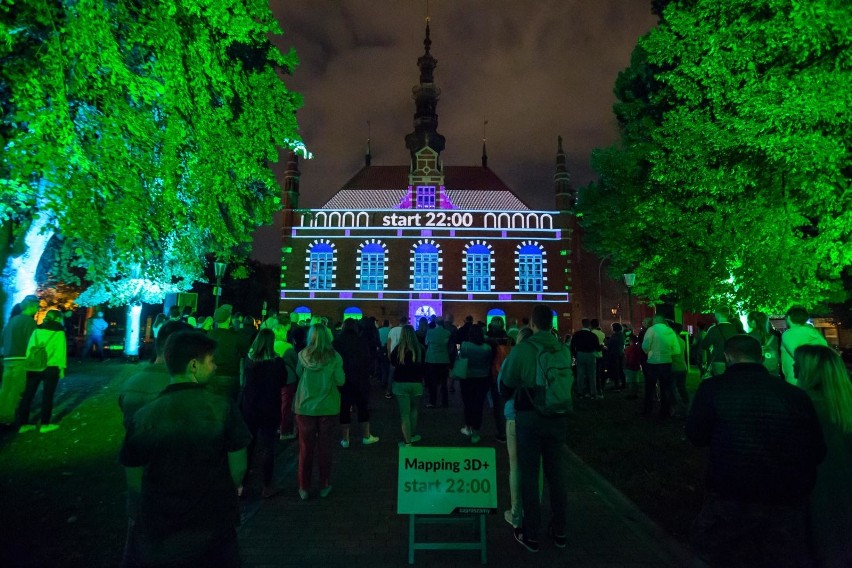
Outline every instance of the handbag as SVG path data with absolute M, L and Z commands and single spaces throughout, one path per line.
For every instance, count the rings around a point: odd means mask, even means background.
M 34 338 L 36 343 L 28 350 L 26 358 L 26 372 L 43 372 L 47 367 L 48 357 L 45 343 L 38 343 L 37 334 Z
M 456 359 L 450 372 L 450 378 L 462 380 L 467 378 L 468 366 L 468 359 L 460 357 Z

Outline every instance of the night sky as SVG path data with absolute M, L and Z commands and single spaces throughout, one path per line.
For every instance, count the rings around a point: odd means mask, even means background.
M 588 161 L 592 148 L 610 145 L 617 135 L 611 108 L 615 100 L 612 91 L 617 73 L 627 66 L 636 40 L 657 23 L 646 0 L 554 0 L 550 1 L 462 0 L 432 0 L 429 4 L 433 56 L 438 60 L 434 82 L 441 91 L 438 131 L 447 138 L 442 157 L 445 165 L 479 165 L 485 119 L 489 165 L 531 208 L 553 209 L 553 177 L 558 134 L 562 135 L 573 185 L 581 186 L 594 178 Z M 410 94 L 420 75 L 415 61 L 423 52 L 426 7 L 424 0 L 271 0 L 271 6 L 285 33 L 277 42 L 284 48 L 295 47 L 301 63 L 285 83 L 306 100 L 298 115 L 302 138 L 315 158 L 301 161 L 301 207 L 319 207 L 363 166 L 370 120 L 373 165 L 401 165 L 409 163 L 403 137 L 413 129 L 414 104 Z M 265 263 L 279 264 L 279 229 L 267 226 L 257 232 L 253 256 Z

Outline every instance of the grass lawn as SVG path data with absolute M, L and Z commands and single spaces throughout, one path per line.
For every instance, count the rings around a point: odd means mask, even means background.
M 118 386 L 126 374 L 136 371 L 135 366 L 109 361 L 102 364 L 94 363 L 72 365 L 66 378 L 61 380 L 57 390 L 54 422 L 61 422 L 58 430 L 44 434 L 33 432 L 17 435 L 6 432 L 0 441 L 0 494 L 4 497 L 0 519 L 0 566 L 114 566 L 121 556 L 126 532 L 126 522 L 123 473 L 117 458 L 123 435 L 123 428 L 117 402 Z M 40 409 L 40 393 L 33 406 Z
M 579 400 L 575 402 L 575 414 L 570 423 L 568 444 L 572 451 L 597 471 L 638 506 L 644 512 L 681 543 L 688 543 L 691 525 L 701 507 L 705 466 L 705 450 L 693 447 L 685 438 L 683 430 L 685 419 L 673 418 L 663 424 L 656 419 L 640 416 L 643 400 L 627 400 L 626 394 L 607 391 L 605 400 Z M 697 389 L 698 376 L 693 372 L 688 380 L 690 395 Z

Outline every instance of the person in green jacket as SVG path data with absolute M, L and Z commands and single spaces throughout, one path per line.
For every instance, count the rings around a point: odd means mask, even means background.
M 331 491 L 330 477 L 332 462 L 331 454 L 341 403 L 339 387 L 345 382 L 342 357 L 333 349 L 331 332 L 324 324 L 318 323 L 311 326 L 308 332 L 307 345 L 298 355 L 296 371 L 299 378 L 294 405 L 299 436 L 299 457 L 298 470 L 299 496 L 303 501 L 309 498 L 314 457 L 316 455 L 319 467 L 320 497 L 326 497 Z

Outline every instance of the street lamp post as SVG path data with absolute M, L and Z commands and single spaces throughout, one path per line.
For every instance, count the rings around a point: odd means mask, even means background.
M 226 262 L 214 262 L 214 271 L 216 279 L 216 284 L 214 292 L 215 302 L 214 312 L 218 309 L 222 288 L 222 281 L 228 266 Z
M 631 328 L 633 328 L 632 296 L 632 287 L 634 286 L 636 277 L 635 273 L 623 274 L 624 281 L 628 291 L 628 318 Z

